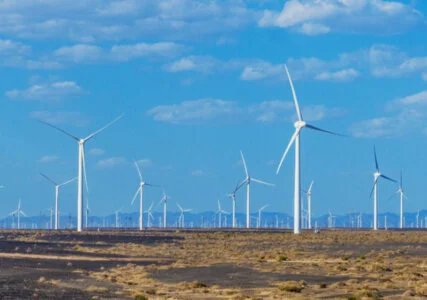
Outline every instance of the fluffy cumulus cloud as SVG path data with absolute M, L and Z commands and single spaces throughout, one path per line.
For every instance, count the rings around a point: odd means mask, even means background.
M 248 7 L 245 1 L 233 0 L 213 0 L 209 1 L 199 0 L 110 0 L 102 1 L 98 0 L 78 1 L 64 0 L 59 4 L 51 0 L 35 1 L 23 0 L 19 1 L 9 0 L 2 0 L 0 4 L 0 34 L 5 35 L 12 35 L 19 38 L 34 39 L 59 39 L 87 43 L 103 40 L 117 41 L 122 40 L 133 40 L 149 38 L 176 40 L 180 39 L 201 38 L 211 35 L 238 30 L 248 24 L 256 22 L 257 14 Z
M 426 132 L 427 126 L 427 91 L 421 91 L 421 92 L 394 100 L 387 103 L 384 109 L 385 116 L 369 119 L 354 123 L 349 129 L 353 136 L 361 138 L 373 138 L 382 137 L 389 138 L 402 136 L 402 135 L 418 131 Z
M 30 113 L 30 117 L 34 119 L 43 121 L 55 125 L 70 125 L 80 127 L 86 126 L 89 124 L 89 120 L 80 112 L 70 112 L 64 111 L 60 112 L 42 111 L 34 111 Z
M 376 0 L 289 0 L 285 2 L 282 11 L 270 10 L 265 10 L 258 23 L 262 27 L 277 27 L 286 28 L 309 35 L 324 34 L 330 32 L 364 33 L 381 34 L 394 34 L 403 32 L 416 25 L 421 23 L 423 19 L 422 14 L 414 9 L 411 5 L 395 1 Z
M 253 121 L 266 123 L 271 122 L 289 122 L 295 119 L 295 111 L 293 103 L 289 101 L 274 100 L 261 102 L 260 104 L 247 105 L 245 106 L 235 102 L 216 99 L 201 99 L 192 101 L 186 101 L 179 104 L 158 106 L 148 111 L 147 114 L 153 117 L 154 120 L 176 124 L 189 124 L 214 122 L 217 124 L 223 122 Z M 309 105 L 302 108 L 302 112 L 306 121 L 317 121 L 327 118 L 343 116 L 347 111 L 339 108 L 328 108 L 322 105 Z
M 123 166 L 128 164 L 128 161 L 123 157 L 111 157 L 101 160 L 100 159 L 97 163 L 97 167 L 103 169 L 113 168 L 116 167 Z
M 44 155 L 46 156 L 42 156 L 38 161 L 40 163 L 50 163 L 55 162 L 59 160 L 59 157 L 55 155 Z
M 315 79 L 319 80 L 332 81 L 349 81 L 353 80 L 359 76 L 360 74 L 359 72 L 352 68 L 348 69 L 347 69 L 334 72 L 323 72 L 315 76 Z
M 104 150 L 100 148 L 92 148 L 94 149 L 90 149 L 88 153 L 93 156 L 101 156 L 105 154 L 105 150 Z
M 36 84 L 31 86 L 27 89 L 21 90 L 16 89 L 8 91 L 4 94 L 11 99 L 22 100 L 33 100 L 48 101 L 53 100 L 57 101 L 62 100 L 66 98 L 75 96 L 80 95 L 84 92 L 82 88 L 76 83 L 72 81 L 63 81 L 59 82 L 55 82 L 47 84 Z

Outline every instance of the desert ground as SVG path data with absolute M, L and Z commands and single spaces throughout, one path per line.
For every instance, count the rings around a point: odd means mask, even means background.
M 288 231 L 215 231 L 180 230 L 158 231 L 153 230 L 141 232 L 88 231 L 80 234 L 69 231 L 0 231 L 0 299 L 230 299 L 393 299 L 421 299 L 427 297 L 427 231 L 364 231 L 322 230 L 317 234 L 310 231 L 297 236 Z

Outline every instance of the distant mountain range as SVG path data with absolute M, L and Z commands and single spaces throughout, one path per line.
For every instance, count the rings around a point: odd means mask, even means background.
M 372 228 L 373 215 L 364 213 L 352 213 L 344 215 L 327 215 L 317 216 L 312 218 L 312 227 L 326 228 L 324 227 L 367 228 Z M 88 215 L 88 227 L 96 228 L 107 227 L 138 227 L 139 213 L 124 213 L 112 214 L 104 217 Z M 193 228 L 215 228 L 219 227 L 218 216 L 215 212 L 204 212 L 200 213 L 185 213 L 185 227 Z M 261 228 L 292 228 L 293 224 L 293 217 L 287 214 L 271 212 L 263 212 L 261 218 Z M 42 214 L 38 216 L 24 217 L 20 218 L 21 228 L 30 229 L 50 229 L 50 215 Z M 404 214 L 404 220 L 405 228 L 427 228 L 427 210 L 423 210 L 418 213 L 410 212 Z M 379 228 L 399 228 L 399 215 L 392 213 L 384 213 L 378 215 Z M 163 213 L 157 212 L 152 212 L 153 217 L 148 225 L 147 214 L 144 214 L 144 227 L 162 227 Z M 60 215 L 60 229 L 76 228 L 76 217 L 70 214 Z M 0 228 L 17 228 L 17 218 L 12 215 L 0 220 Z M 180 212 L 169 212 L 167 215 L 167 227 L 177 227 Z M 237 226 L 242 228 L 245 227 L 246 216 L 241 213 L 236 213 L 236 220 Z M 222 217 L 221 227 L 231 227 L 232 221 L 232 216 L 223 214 Z M 256 227 L 258 223 L 258 214 L 254 212 L 251 216 L 251 227 Z M 303 217 L 305 225 L 308 222 Z

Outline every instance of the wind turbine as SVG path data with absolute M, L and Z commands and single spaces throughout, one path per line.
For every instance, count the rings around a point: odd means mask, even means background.
M 48 209 L 48 210 L 50 214 L 50 218 L 49 229 L 51 230 L 53 227 L 53 213 L 54 209 L 52 207 Z
M 121 115 L 103 127 L 91 134 L 85 138 L 79 138 L 56 126 L 41 120 L 39 121 L 67 135 L 72 138 L 78 142 L 78 181 L 77 204 L 77 231 L 80 232 L 82 231 L 83 223 L 83 173 L 85 180 L 87 188 L 87 182 L 85 162 L 85 153 L 84 149 L 85 143 L 109 127 L 123 117 L 123 115 Z
M 163 196 L 160 202 L 161 203 L 163 203 L 163 227 L 166 228 L 167 226 L 167 201 L 170 197 L 169 198 L 163 189 Z
M 119 214 L 122 209 L 121 207 L 120 209 L 119 209 L 115 211 L 114 210 L 115 216 L 115 227 L 118 228 L 119 228 Z
M 268 204 L 266 205 L 265 205 L 258 210 L 258 221 L 257 228 L 260 228 L 261 226 L 261 215 L 262 211 L 268 207 L 270 205 Z
M 155 219 L 154 218 L 152 214 L 153 203 L 150 204 L 152 205 L 150 205 L 148 210 L 144 212 L 147 213 L 147 228 L 150 228 L 151 226 L 151 219 Z
M 229 214 L 228 212 L 222 209 L 221 208 L 220 202 L 218 199 L 218 209 L 217 214 L 219 215 L 218 226 L 220 229 L 222 226 L 222 214 Z
M 21 206 L 21 200 L 20 198 L 18 202 L 18 206 L 17 210 L 14 211 L 9 214 L 10 215 L 15 216 L 16 213 L 18 221 L 17 225 L 17 229 L 20 229 L 20 217 L 21 215 L 25 217 L 27 217 L 27 215 L 22 211 Z
M 286 65 L 285 64 L 285 69 L 291 88 L 298 119 L 294 125 L 296 129 L 282 157 L 277 169 L 276 174 L 278 174 L 281 168 L 283 162 L 291 146 L 295 143 L 295 172 L 294 195 L 294 233 L 298 235 L 301 231 L 301 198 L 300 193 L 301 189 L 300 178 L 300 134 L 303 128 L 308 128 L 313 130 L 322 132 L 334 135 L 340 135 L 329 131 L 325 130 L 306 123 L 303 118 L 294 88 L 292 80 Z
M 185 212 L 189 212 L 193 210 L 191 209 L 183 209 L 177 202 L 177 207 L 178 207 L 181 213 L 179 217 L 178 227 L 182 227 L 183 228 L 185 224 L 184 218 L 184 214 Z
M 54 225 L 55 230 L 58 230 L 59 228 L 59 219 L 58 217 L 59 207 L 58 203 L 59 199 L 59 190 L 61 187 L 66 185 L 72 182 L 78 178 L 74 178 L 60 184 L 58 184 L 46 175 L 42 173 L 39 174 L 55 186 L 55 227 Z
M 308 229 L 312 229 L 311 220 L 311 198 L 312 192 L 311 192 L 314 181 L 312 181 L 307 191 L 305 191 L 306 195 L 307 195 L 308 209 Z
M 379 178 L 382 178 L 392 182 L 396 182 L 395 180 L 385 175 L 381 174 L 379 167 L 375 145 L 374 148 L 374 155 L 375 161 L 376 171 L 374 174 L 374 183 L 373 188 L 371 192 L 371 198 L 373 193 L 374 195 L 374 221 L 373 228 L 374 230 L 378 230 L 378 212 L 377 185 Z
M 246 189 L 247 189 L 247 193 L 246 214 L 246 228 L 250 228 L 250 185 L 252 181 L 255 182 L 265 185 L 270 186 L 276 186 L 273 184 L 269 183 L 253 178 L 249 175 L 247 167 L 242 151 L 240 151 L 242 160 L 244 167 L 246 177 L 243 182 L 239 185 L 236 191 L 242 187 L 245 183 L 247 184 Z
M 400 198 L 400 220 L 399 225 L 400 229 L 403 229 L 404 226 L 403 221 L 403 200 L 404 198 L 407 199 L 406 195 L 404 194 L 403 187 L 402 173 L 401 171 L 400 178 L 399 187 L 397 191 L 396 191 L 394 195 L 395 195 L 399 194 Z
M 239 188 L 239 185 L 237 185 L 235 189 L 234 189 L 232 193 L 228 194 L 227 197 L 231 198 L 232 202 L 232 227 L 235 228 L 236 226 L 236 218 L 235 214 L 236 210 L 236 193 Z
M 132 206 L 135 200 L 139 193 L 140 203 L 140 208 L 139 225 L 139 229 L 142 230 L 143 230 L 143 196 L 144 186 L 153 186 L 153 185 L 146 183 L 143 179 L 143 177 L 140 169 L 137 163 L 135 161 L 134 163 L 136 168 L 140 179 L 139 189 L 138 187 L 137 191 L 133 199 L 132 200 L 131 204 Z
M 86 210 L 85 218 L 86 216 L 85 221 L 85 227 L 88 228 L 88 221 L 90 209 L 89 206 L 89 200 L 87 200 L 86 203 L 86 208 L 85 212 Z

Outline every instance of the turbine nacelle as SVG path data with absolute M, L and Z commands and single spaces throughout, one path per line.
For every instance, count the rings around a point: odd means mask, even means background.
M 305 127 L 306 127 L 307 123 L 305 121 L 299 120 L 295 122 L 294 125 L 296 129 L 301 129 Z
M 374 177 L 376 181 L 381 175 L 381 173 L 380 172 L 376 172 L 375 174 L 374 172 Z

